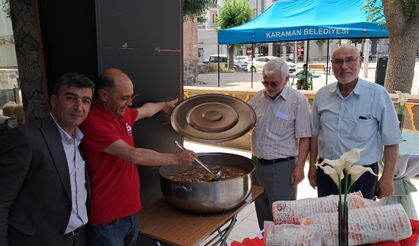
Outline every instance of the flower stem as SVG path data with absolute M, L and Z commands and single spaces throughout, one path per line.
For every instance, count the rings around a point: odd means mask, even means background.
M 344 192 L 344 201 L 346 201 L 348 192 L 349 192 L 348 181 L 348 172 L 346 171 L 344 171 L 344 177 L 345 181 L 344 190 L 345 194 Z
M 342 200 L 341 199 L 342 191 L 340 175 L 338 173 L 338 180 L 339 180 L 338 184 L 338 188 L 339 200 L 339 204 L 341 204 Z

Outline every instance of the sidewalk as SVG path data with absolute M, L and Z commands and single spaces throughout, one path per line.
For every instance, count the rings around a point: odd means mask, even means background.
M 241 242 L 245 238 L 252 238 L 260 236 L 260 231 L 258 225 L 254 204 L 253 202 L 239 213 L 237 218 L 237 222 L 228 238 L 228 245 L 233 241 Z M 217 147 L 219 146 L 201 144 L 196 142 L 189 141 L 185 141 L 184 146 L 189 149 L 193 150 L 198 153 L 207 152 L 223 152 L 236 154 L 245 156 L 249 158 L 251 157 L 251 153 L 247 151 L 237 149 L 227 148 Z M 313 198 L 317 197 L 317 191 L 310 186 L 307 177 L 298 185 L 297 192 L 297 199 Z M 415 205 L 416 211 L 419 212 L 419 192 L 415 192 L 411 194 Z M 411 179 L 411 181 L 419 191 L 419 177 Z M 306 163 L 305 170 L 305 176 L 307 176 L 308 168 L 308 163 Z

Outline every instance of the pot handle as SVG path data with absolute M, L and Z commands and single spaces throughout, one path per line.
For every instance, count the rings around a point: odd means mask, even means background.
M 171 187 L 172 190 L 182 189 L 183 190 L 187 192 L 193 191 L 192 190 L 192 188 L 190 187 L 186 187 L 182 185 L 178 185 L 172 184 Z

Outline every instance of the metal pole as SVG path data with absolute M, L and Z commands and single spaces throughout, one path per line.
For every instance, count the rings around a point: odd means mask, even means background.
M 307 47 L 306 53 L 307 51 L 306 56 L 306 62 L 308 65 L 309 61 L 309 52 L 310 44 L 310 40 L 308 37 L 307 41 L 307 45 L 306 49 Z
M 218 87 L 220 87 L 220 45 L 217 45 L 218 59 L 217 61 L 218 65 Z
M 330 41 L 328 37 L 327 42 L 327 54 L 326 67 L 327 71 L 326 76 L 326 86 L 328 83 L 328 77 L 330 73 L 329 66 L 328 67 L 329 61 L 329 41 Z
M 250 68 L 251 72 L 251 88 L 253 88 L 253 72 L 252 67 L 253 67 L 254 51 L 254 43 L 252 43 L 252 49 L 251 60 L 251 64 Z
M 308 82 L 308 67 L 309 57 L 309 53 L 310 41 L 308 37 L 307 42 L 307 49 L 306 58 L 307 70 L 305 74 L 305 79 L 306 83 L 305 84 L 309 83 Z M 313 81 L 311 81 L 310 86 L 312 90 L 313 87 Z M 309 89 L 308 87 L 307 89 Z

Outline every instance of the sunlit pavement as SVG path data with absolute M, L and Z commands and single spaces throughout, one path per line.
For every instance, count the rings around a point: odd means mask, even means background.
M 254 204 L 253 203 L 249 205 L 239 213 L 237 218 L 237 222 L 228 238 L 228 242 L 237 241 L 241 242 L 245 238 L 252 238 L 260 236 L 260 231 L 259 229 L 255 211 Z M 212 152 L 216 152 L 229 153 L 245 156 L 249 158 L 251 157 L 251 153 L 247 151 L 236 149 L 221 147 L 210 145 L 202 144 L 190 141 L 185 141 L 184 146 L 198 153 Z M 317 197 L 317 191 L 310 186 L 307 178 L 305 178 L 298 186 L 297 195 L 297 199 L 309 198 L 313 198 Z M 419 212 L 419 192 L 415 192 L 411 194 L 417 212 Z M 419 177 L 410 179 L 415 186 L 419 191 Z M 305 170 L 305 174 L 307 177 L 308 168 L 308 163 L 306 163 Z
M 206 74 L 198 74 L 198 83 L 189 87 L 222 87 L 223 89 L 240 90 L 247 90 L 256 91 L 264 88 L 260 82 L 262 79 L 262 74 L 259 72 L 255 73 L 245 72 L 235 72 L 233 73 L 220 73 L 220 81 L 218 84 L 218 73 Z M 313 91 L 316 91 L 325 85 L 336 81 L 335 77 L 331 74 L 326 78 L 327 75 L 320 71 L 313 71 L 313 73 L 321 76 L 318 78 L 313 78 Z M 358 76 L 371 82 L 375 82 L 376 72 L 376 63 L 369 63 L 367 73 L 365 73 L 362 67 Z M 419 59 L 417 59 L 415 67 L 414 75 L 411 92 L 412 95 L 419 95 Z M 297 63 L 297 71 L 301 70 L 302 66 L 302 63 Z M 313 62 L 313 63 L 326 65 L 326 62 Z

